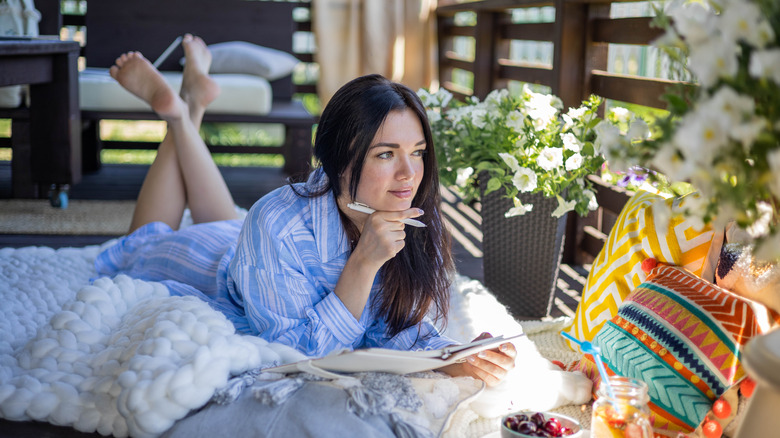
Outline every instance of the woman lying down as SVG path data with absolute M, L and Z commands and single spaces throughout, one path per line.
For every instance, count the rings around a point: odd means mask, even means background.
M 207 75 L 212 57 L 202 39 L 187 34 L 182 41 L 186 57 L 180 94 L 175 93 L 152 64 L 136 51 L 121 55 L 109 72 L 124 88 L 144 100 L 167 124 L 167 132 L 140 190 L 129 234 L 99 255 L 95 264 L 99 275 L 125 274 L 143 280 L 164 282 L 174 295 L 196 295 L 227 316 L 239 332 L 288 345 L 314 358 L 336 350 L 377 347 L 406 350 L 443 348 L 456 342 L 439 334 L 427 316 L 430 309 L 440 318 L 447 318 L 450 278 L 454 271 L 448 233 L 442 224 L 436 156 L 426 113 L 417 95 L 407 87 L 374 74 L 354 79 L 338 90 L 321 114 L 313 151 L 319 165 L 304 181 L 279 188 L 257 201 L 243 221 L 237 218 L 233 199 L 198 130 L 207 105 L 220 93 L 217 84 Z M 516 350 L 512 343 L 506 343 L 440 370 L 452 376 L 470 376 L 496 386 L 515 365 Z M 195 225 L 177 231 L 185 207 L 189 208 Z

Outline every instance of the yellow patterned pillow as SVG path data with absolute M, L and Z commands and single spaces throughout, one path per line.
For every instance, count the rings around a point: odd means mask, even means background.
M 696 275 L 713 282 L 713 271 L 722 242 L 723 234 L 722 230 L 715 232 L 710 224 L 697 231 L 696 222 L 680 214 L 686 198 L 665 198 L 657 194 L 639 191 L 624 206 L 603 248 L 593 263 L 572 325 L 565 330 L 580 341 L 592 341 L 604 323 L 616 315 L 619 307 L 625 297 L 647 277 L 641 266 L 643 259 L 654 258 L 662 263 L 681 266 Z M 573 349 L 578 347 L 570 343 Z

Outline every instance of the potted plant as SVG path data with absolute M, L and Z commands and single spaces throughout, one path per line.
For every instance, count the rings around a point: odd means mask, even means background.
M 596 114 L 601 99 L 593 95 L 580 106 L 561 113 L 562 103 L 556 96 L 534 92 L 527 85 L 518 96 L 512 95 L 506 90 L 494 90 L 482 101 L 472 97 L 463 102 L 453 100 L 450 93 L 442 89 L 433 94 L 421 89 L 419 94 L 427 109 L 437 150 L 442 183 L 453 187 L 468 201 L 476 200 L 481 202 L 485 283 L 517 316 L 540 317 L 549 314 L 563 246 L 567 212 L 572 211 L 585 215 L 598 207 L 593 188 L 586 176 L 599 171 L 604 159 L 594 145 L 595 127 L 600 121 Z

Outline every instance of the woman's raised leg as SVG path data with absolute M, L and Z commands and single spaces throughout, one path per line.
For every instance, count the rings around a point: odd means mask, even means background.
M 181 97 L 176 95 L 157 70 L 140 53 L 132 52 L 120 56 L 110 74 L 129 91 L 149 103 L 152 108 L 168 124 L 168 133 L 159 148 L 157 156 L 148 172 L 141 189 L 129 232 L 147 223 L 160 220 L 177 229 L 185 207 L 189 204 L 195 223 L 235 218 L 234 202 L 220 173 L 199 134 L 198 130 L 206 107 L 218 94 L 218 87 L 207 75 L 211 55 L 202 40 L 186 35 L 183 42 L 187 59 L 181 93 Z

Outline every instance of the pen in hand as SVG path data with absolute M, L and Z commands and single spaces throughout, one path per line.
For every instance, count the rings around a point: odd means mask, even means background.
M 375 213 L 373 212 L 377 211 L 367 205 L 359 202 L 347 203 L 347 207 L 353 210 L 369 214 Z M 426 227 L 425 224 L 417 220 L 409 218 L 405 218 L 400 220 L 402 223 L 416 227 Z

